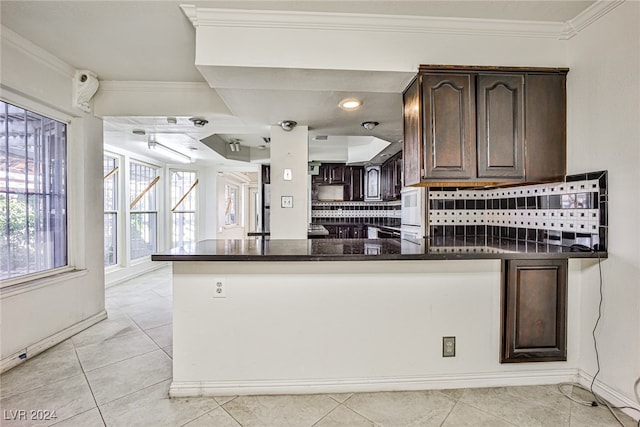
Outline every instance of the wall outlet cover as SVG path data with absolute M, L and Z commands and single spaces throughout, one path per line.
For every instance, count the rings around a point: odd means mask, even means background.
M 281 208 L 293 208 L 293 196 L 282 196 L 281 199 Z
M 442 356 L 445 357 L 455 357 L 455 347 L 456 345 L 454 336 L 449 336 L 447 337 L 443 337 L 443 352 Z

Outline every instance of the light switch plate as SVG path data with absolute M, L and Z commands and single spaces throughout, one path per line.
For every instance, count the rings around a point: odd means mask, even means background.
M 283 178 L 286 181 L 291 181 L 292 179 L 292 170 L 290 169 L 284 169 Z
M 293 206 L 293 196 L 282 196 L 281 199 L 281 208 L 292 208 Z

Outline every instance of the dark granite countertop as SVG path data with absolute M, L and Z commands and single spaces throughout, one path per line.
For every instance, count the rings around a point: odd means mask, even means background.
M 364 261 L 387 260 L 431 260 L 474 259 L 496 259 L 607 258 L 607 252 L 574 252 L 569 247 L 481 236 L 466 238 L 408 240 L 394 238 L 378 239 L 315 239 L 293 240 L 272 240 L 265 238 L 253 238 L 238 240 L 206 240 L 187 246 L 152 255 L 153 261 Z

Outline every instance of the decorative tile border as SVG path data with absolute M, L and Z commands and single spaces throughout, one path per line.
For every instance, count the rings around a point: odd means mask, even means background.
M 320 202 L 316 201 L 312 202 L 312 209 L 311 211 L 312 223 L 322 224 L 341 223 L 353 223 L 354 225 L 362 223 L 373 223 L 387 226 L 400 227 L 402 205 L 400 200 L 392 201 L 378 201 L 368 202 L 358 201 L 336 202 Z
M 451 190 L 429 190 L 429 227 L 431 237 L 485 235 L 559 245 L 583 244 L 592 248 L 596 245 L 602 250 L 607 246 L 608 216 L 607 171 L 568 176 L 564 182 L 495 189 Z

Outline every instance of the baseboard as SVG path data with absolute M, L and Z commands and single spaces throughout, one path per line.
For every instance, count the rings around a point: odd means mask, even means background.
M 107 318 L 107 314 L 106 309 L 88 318 L 31 345 L 11 355 L 4 358 L 0 361 L 0 374 L 14 367 L 52 347 L 95 324 Z
M 105 289 L 122 283 L 142 275 L 168 266 L 171 263 L 165 262 L 149 261 L 149 262 L 125 268 L 111 270 L 107 269 L 105 272 Z
M 248 395 L 281 394 L 307 394 L 361 392 L 400 391 L 510 386 L 554 384 L 565 382 L 577 382 L 578 369 L 559 369 L 539 371 L 483 373 L 477 374 L 440 375 L 420 377 L 381 378 L 332 379 L 324 380 L 294 380 L 272 381 L 272 380 L 203 382 L 181 381 L 173 381 L 168 394 L 173 397 Z
M 630 409 L 622 409 L 622 411 L 636 420 L 640 420 L 640 403 L 635 401 L 615 390 L 606 384 L 597 379 L 595 380 L 593 391 L 614 406 L 622 407 L 626 406 L 637 409 L 637 411 Z M 580 369 L 578 383 L 585 387 L 590 388 L 593 378 L 593 376 Z

